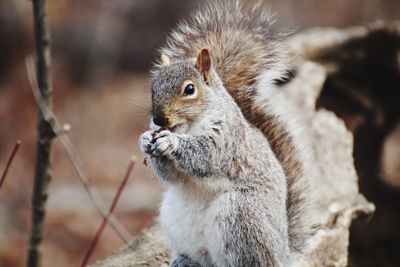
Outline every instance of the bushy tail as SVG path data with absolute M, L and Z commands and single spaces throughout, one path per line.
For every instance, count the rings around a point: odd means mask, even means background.
M 210 1 L 186 21 L 182 21 L 172 33 L 167 37 L 166 44 L 160 52 L 170 57 L 171 61 L 195 58 L 202 49 L 207 48 L 211 53 L 214 65 L 226 88 L 230 91 L 236 91 L 242 87 L 254 83 L 261 70 L 270 69 L 271 79 L 280 79 L 287 70 L 288 63 L 291 58 L 282 46 L 279 41 L 285 33 L 281 31 L 272 32 L 271 27 L 275 20 L 272 13 L 262 8 L 260 3 L 244 8 L 239 1 Z
M 274 152 L 283 167 L 288 178 L 288 198 L 287 209 L 289 220 L 289 234 L 292 251 L 301 251 L 308 236 L 307 213 L 307 187 L 301 159 L 298 152 L 298 148 L 288 130 L 286 123 L 272 108 L 259 104 L 260 80 L 263 76 L 263 89 L 268 90 L 268 85 L 274 86 L 274 81 L 283 79 L 290 68 L 291 55 L 280 41 L 283 33 L 279 32 L 272 33 L 271 26 L 274 21 L 272 14 L 264 9 L 258 4 L 245 8 L 240 5 L 238 1 L 212 1 L 196 13 L 187 21 L 181 22 L 168 38 L 166 44 L 160 52 L 166 55 L 173 61 L 195 58 L 202 49 L 207 48 L 211 53 L 214 66 L 225 86 L 240 107 L 245 117 L 263 132 L 269 141 Z

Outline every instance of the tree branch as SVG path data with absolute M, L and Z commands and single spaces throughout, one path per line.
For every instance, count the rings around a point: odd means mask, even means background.
M 39 109 L 38 124 L 37 153 L 34 184 L 32 198 L 32 228 L 29 243 L 27 267 L 36 267 L 41 266 L 40 260 L 41 254 L 39 247 L 43 237 L 44 222 L 45 214 L 45 206 L 47 198 L 47 190 L 48 184 L 51 179 L 51 141 L 55 136 L 49 123 L 44 117 L 43 113 Z M 33 15 L 35 35 L 37 62 L 37 78 L 39 90 L 44 102 L 51 110 L 52 102 L 51 95 L 50 58 L 50 34 L 48 24 L 46 0 L 33 0 Z
M 89 260 L 91 255 L 96 247 L 99 240 L 108 222 L 108 220 L 109 216 L 113 213 L 122 192 L 125 187 L 136 162 L 136 158 L 132 157 L 132 158 L 129 165 L 125 175 L 118 188 L 115 196 L 114 197 L 108 213 L 107 217 L 103 218 L 102 222 L 96 233 L 82 262 L 81 267 L 85 267 L 87 264 Z
M 13 149 L 7 162 L 4 170 L 2 175 L 0 179 L 0 189 L 1 189 L 4 182 L 9 169 L 14 158 L 20 146 L 21 142 L 19 139 L 15 144 Z
M 36 101 L 42 112 L 44 117 L 49 123 L 54 133 L 60 141 L 70 160 L 81 182 L 93 203 L 98 213 L 104 218 L 108 217 L 108 221 L 113 230 L 117 233 L 120 238 L 126 243 L 132 238 L 128 231 L 119 222 L 112 214 L 108 216 L 108 212 L 98 190 L 93 186 L 83 165 L 71 141 L 65 133 L 69 130 L 70 126 L 68 125 L 61 126 L 54 114 L 46 104 L 40 94 L 36 80 L 34 76 L 34 66 L 32 58 L 28 57 L 26 60 L 27 72 L 32 91 Z

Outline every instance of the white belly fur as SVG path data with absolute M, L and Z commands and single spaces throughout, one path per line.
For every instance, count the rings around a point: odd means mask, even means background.
M 164 199 L 161 206 L 160 212 L 161 224 L 169 240 L 172 247 L 173 257 L 177 254 L 185 254 L 203 266 L 210 266 L 216 263 L 216 259 L 221 259 L 224 247 L 222 233 L 222 229 L 219 229 L 220 226 L 216 219 L 227 212 L 229 203 L 228 201 L 232 196 L 227 189 L 213 194 L 201 192 L 197 190 L 184 188 L 182 184 L 176 185 L 169 185 L 164 195 Z

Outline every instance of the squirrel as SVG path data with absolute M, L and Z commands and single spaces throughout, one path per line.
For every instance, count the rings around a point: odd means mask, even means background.
M 280 33 L 272 34 L 270 30 L 273 20 L 270 14 L 257 5 L 253 8 L 243 8 L 238 1 L 224 2 L 216 1 L 208 4 L 194 14 L 185 22 L 181 22 L 168 38 L 166 44 L 160 51 L 161 57 L 152 70 L 152 117 L 149 130 L 143 133 L 139 140 L 140 149 L 150 156 L 150 166 L 166 187 L 160 210 L 160 222 L 172 248 L 172 267 L 245 266 L 291 266 L 307 248 L 307 239 L 312 235 L 311 194 L 309 189 L 312 170 L 308 161 L 307 150 L 301 143 L 301 134 L 285 109 L 285 100 L 279 90 L 278 82 L 284 80 L 291 66 L 291 55 L 280 41 Z

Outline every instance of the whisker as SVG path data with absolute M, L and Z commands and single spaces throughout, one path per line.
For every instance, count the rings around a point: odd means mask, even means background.
M 138 99 L 133 99 L 133 98 L 129 100 L 130 104 L 132 104 L 133 108 L 133 109 L 135 112 L 139 112 L 145 114 L 151 115 L 153 110 L 152 111 L 152 107 L 151 102 L 150 104 L 148 100 Z

